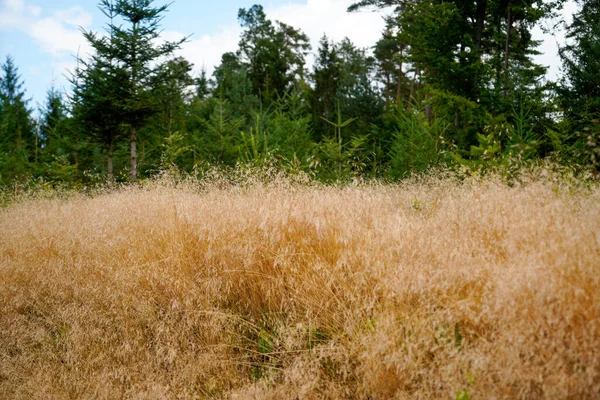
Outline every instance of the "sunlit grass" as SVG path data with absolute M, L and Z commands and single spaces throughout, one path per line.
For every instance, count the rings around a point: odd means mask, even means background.
M 594 398 L 600 396 L 600 189 L 567 187 L 542 179 L 512 188 L 492 180 L 460 182 L 445 178 L 430 178 L 399 185 L 372 185 L 335 188 L 279 182 L 239 186 L 149 185 L 142 188 L 126 188 L 93 197 L 22 201 L 0 211 L 0 398 L 273 398 L 455 398 L 458 394 L 475 398 Z

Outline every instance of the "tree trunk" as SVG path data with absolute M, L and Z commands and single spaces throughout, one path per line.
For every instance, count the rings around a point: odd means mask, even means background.
M 413 78 L 411 82 L 411 84 L 408 102 L 408 110 L 410 110 L 412 106 L 413 98 L 415 91 L 415 85 L 417 78 L 417 70 L 419 67 L 419 65 L 417 63 L 415 66 L 415 70 Z
M 487 6 L 487 0 L 477 0 L 476 16 L 475 37 L 475 54 L 477 58 L 478 64 L 481 60 L 481 45 L 483 33 L 485 26 L 485 21 Z M 473 88 L 475 99 L 479 99 L 478 74 L 478 70 L 473 75 Z
M 218 161 L 220 162 L 223 160 L 224 156 L 224 124 L 223 107 L 224 101 L 223 103 L 222 97 L 219 101 L 219 147 L 220 145 L 219 152 L 219 157 Z
M 431 123 L 432 113 L 432 106 L 431 104 L 427 104 L 425 107 L 425 113 L 426 119 L 428 123 Z
M 16 129 L 17 133 L 17 150 L 19 153 L 22 149 L 22 134 L 21 130 L 20 125 L 17 121 Z
M 74 158 L 76 169 L 76 180 L 80 179 L 79 178 L 79 156 L 78 158 L 79 152 L 79 135 L 78 131 L 76 131 L 75 138 L 76 140 L 74 152 Z
M 396 92 L 397 105 L 400 107 L 402 103 L 402 92 L 403 70 L 403 63 L 404 62 L 400 61 L 397 80 L 398 78 Z M 401 45 L 400 50 L 400 55 L 402 61 L 403 53 L 403 48 Z
M 108 181 L 111 186 L 114 181 L 113 162 L 113 145 L 112 142 L 109 146 L 108 151 L 108 166 L 107 164 L 108 170 Z
M 507 7 L 508 9 L 507 23 L 506 36 L 505 50 L 504 69 L 504 79 L 503 100 L 507 97 L 508 92 L 509 74 L 509 67 L 510 45 L 510 34 L 512 27 L 512 22 L 511 5 L 510 0 Z
M 401 106 L 402 96 L 402 74 L 400 71 L 398 78 L 396 92 L 396 97 L 397 103 L 400 107 Z
M 415 81 L 416 77 L 413 77 L 413 79 L 411 82 L 411 86 L 410 88 L 409 99 L 407 108 L 409 111 L 412 107 L 412 103 L 414 92 Z
M 402 74 L 401 72 L 398 76 L 398 81 L 396 85 L 396 102 L 400 108 L 401 106 L 402 108 Z
M 130 177 L 130 181 L 134 183 L 137 179 L 137 147 L 136 149 L 137 141 L 136 129 L 133 125 L 130 129 L 130 143 L 131 153 L 130 160 L 131 158 Z
M 36 127 L 35 136 L 35 154 L 34 161 L 35 165 L 37 165 L 38 159 L 38 131 Z
M 477 0 L 476 17 L 476 24 L 475 45 L 475 49 L 478 54 L 481 49 L 481 44 L 484 28 L 485 19 L 487 6 L 487 0 Z
M 385 108 L 388 113 L 390 108 L 391 94 L 391 83 L 390 72 L 386 71 L 385 75 L 386 79 L 386 91 L 385 89 L 386 97 L 386 104 Z
M 168 131 L 168 136 L 171 137 L 172 135 L 172 131 L 173 111 L 173 89 L 171 89 L 170 97 L 169 102 L 169 112 Z

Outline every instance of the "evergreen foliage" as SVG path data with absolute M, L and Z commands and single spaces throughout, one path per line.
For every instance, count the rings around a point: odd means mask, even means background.
M 557 148 L 557 150 L 568 150 L 574 161 L 580 163 L 591 162 L 596 174 L 600 174 L 600 1 L 596 0 L 578 1 L 580 9 L 573 17 L 573 22 L 568 26 L 567 37 L 570 41 L 560 52 L 565 73 L 559 89 L 562 108 L 565 116 L 565 132 L 562 141 L 568 143 L 568 149 Z
M 5 63 L 0 66 L 0 123 L 0 182 L 5 184 L 15 180 L 21 180 L 26 179 L 30 176 L 35 159 L 34 155 L 38 149 L 38 145 L 36 128 L 31 115 L 32 111 L 28 106 L 29 100 L 25 97 L 24 84 L 12 57 L 7 56 Z
M 300 30 L 269 18 L 260 4 L 239 10 L 238 17 L 242 30 L 237 51 L 225 53 L 211 76 L 173 53 L 186 39 L 158 44 L 161 19 L 168 7 L 149 0 L 102 0 L 99 5 L 107 20 L 105 35 L 83 31 L 93 50 L 89 58 L 80 57 L 65 96 L 51 87 L 35 121 L 13 58 L 7 58 L 0 71 L 0 185 L 35 179 L 81 186 L 102 176 L 108 181 L 134 181 L 166 168 L 190 173 L 203 166 L 273 165 L 293 171 L 304 171 L 325 182 L 336 182 L 358 177 L 380 177 L 396 179 L 443 164 L 472 174 L 500 168 L 506 172 L 547 157 L 581 172 L 600 170 L 600 6 L 599 0 L 579 1 L 579 8 L 567 30 L 568 43 L 561 51 L 564 73 L 559 82 L 544 82 L 545 68 L 532 61 L 539 43 L 533 40 L 532 30 L 542 22 L 557 16 L 565 0 L 451 0 L 362 0 L 348 7 L 350 12 L 366 8 L 387 10 L 386 25 L 381 37 L 369 50 L 356 47 L 348 38 L 336 42 L 323 35 L 314 54 L 315 60 L 309 71 L 305 63 L 311 49 L 308 37 Z

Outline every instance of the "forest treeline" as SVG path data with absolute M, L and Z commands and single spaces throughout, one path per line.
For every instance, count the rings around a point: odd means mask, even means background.
M 148 177 L 166 168 L 190 173 L 206 166 L 273 165 L 291 171 L 304 171 L 324 182 L 341 181 L 356 177 L 398 178 L 439 165 L 478 173 L 493 168 L 508 170 L 544 160 L 597 174 L 600 169 L 600 0 L 578 0 L 578 10 L 566 28 L 568 43 L 560 49 L 562 76 L 555 82 L 545 80 L 546 68 L 533 61 L 539 42 L 532 38 L 532 29 L 558 20 L 565 0 L 363 0 L 352 5 L 347 12 L 386 9 L 386 26 L 379 40 L 369 49 L 358 48 L 348 38 L 336 43 L 325 36 L 314 50 L 301 30 L 269 18 L 261 5 L 239 10 L 238 17 L 242 30 L 237 51 L 224 54 L 213 75 L 194 77 L 192 63 L 174 55 L 186 38 L 173 42 L 159 42 L 160 23 L 168 6 L 156 6 L 152 0 L 102 0 L 99 5 L 107 20 L 104 33 L 82 31 L 93 50 L 89 57 L 79 57 L 77 69 L 70 74 L 71 88 L 64 94 L 50 87 L 44 104 L 36 114 L 29 102 L 15 60 L 8 56 L 0 68 L 0 186 L 35 180 L 78 186 L 93 181 L 133 181 Z M 308 69 L 307 58 L 314 51 L 315 63 Z

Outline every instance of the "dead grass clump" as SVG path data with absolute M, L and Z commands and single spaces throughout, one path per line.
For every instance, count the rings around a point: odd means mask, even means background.
M 0 398 L 316 398 L 455 398 L 457 393 L 474 398 L 600 398 L 600 192 L 597 187 L 568 191 L 542 180 L 511 188 L 492 179 L 463 184 L 447 179 L 430 178 L 416 183 L 335 188 L 269 185 L 219 186 L 198 191 L 170 185 L 125 189 L 94 197 L 28 201 L 0 210 Z

